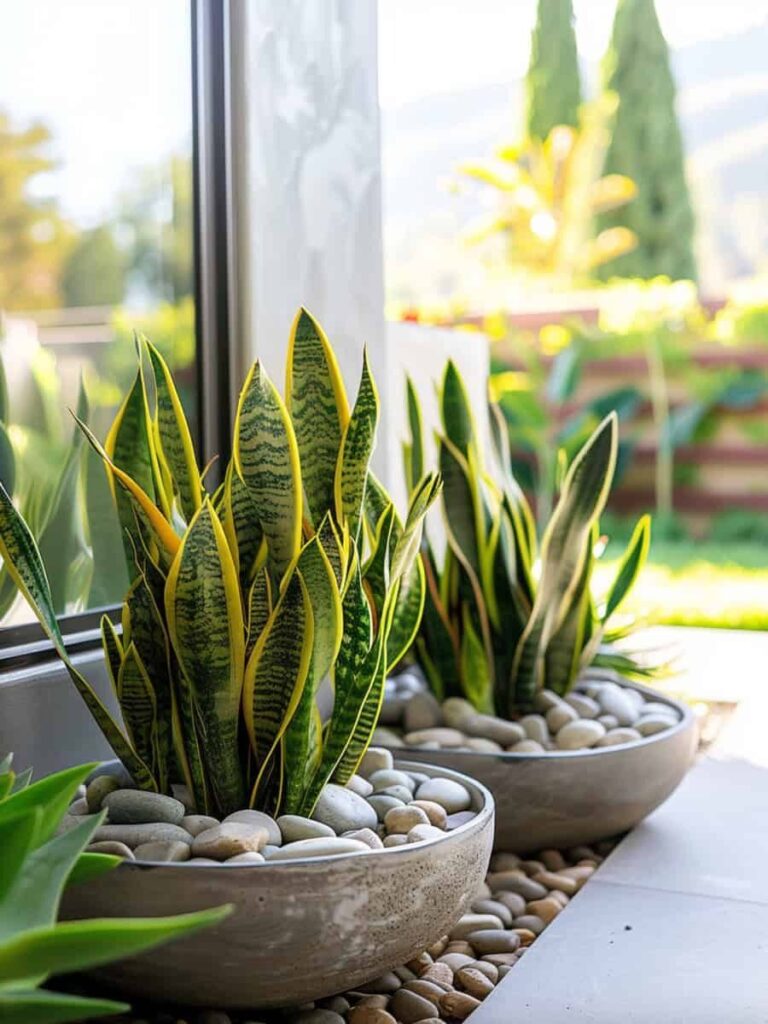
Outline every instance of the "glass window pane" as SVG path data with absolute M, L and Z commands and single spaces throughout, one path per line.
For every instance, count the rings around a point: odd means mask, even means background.
M 0 476 L 36 535 L 49 571 L 57 613 L 75 612 L 119 601 L 126 580 L 120 540 L 102 469 L 79 438 L 68 410 L 80 407 L 101 439 L 136 369 L 133 329 L 145 332 L 169 360 L 193 426 L 196 418 L 193 250 L 191 0 L 25 0 L 0 0 L 0 368 Z M 28 621 L 32 616 L 0 567 L 0 626 Z

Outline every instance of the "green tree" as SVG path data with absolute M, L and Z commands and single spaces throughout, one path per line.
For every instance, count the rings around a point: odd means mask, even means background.
M 73 232 L 61 217 L 53 200 L 33 196 L 30 186 L 40 175 L 51 171 L 55 165 L 45 152 L 51 138 L 50 130 L 39 121 L 18 129 L 5 113 L 0 112 L 0 309 L 15 310 L 39 309 L 59 304 L 59 272 L 70 245 Z
M 548 137 L 553 128 L 559 125 L 578 127 L 578 113 L 581 100 L 581 89 L 573 13 L 572 0 L 539 0 L 536 24 L 532 34 L 530 61 L 526 77 L 526 126 L 529 137 L 542 141 Z
M 611 142 L 606 155 L 605 172 L 626 174 L 637 184 L 638 196 L 626 209 L 602 215 L 597 221 L 600 229 L 621 224 L 631 229 L 638 238 L 635 250 L 603 265 L 599 275 L 605 279 L 616 276 L 649 278 L 662 275 L 675 279 L 696 279 L 696 267 L 693 249 L 694 218 L 684 168 L 683 142 L 675 108 L 676 89 L 671 70 L 669 52 L 659 24 L 653 0 L 619 0 L 614 21 L 612 37 L 603 66 L 604 87 L 617 95 L 618 103 Z
M 119 304 L 124 297 L 125 283 L 125 258 L 116 243 L 112 232 L 108 226 L 102 225 L 82 234 L 75 243 L 62 269 L 61 286 L 65 304 L 72 307 L 83 306 L 110 306 Z

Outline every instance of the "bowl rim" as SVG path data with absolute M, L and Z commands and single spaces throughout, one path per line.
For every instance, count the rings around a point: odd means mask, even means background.
M 407 760 L 394 756 L 395 768 L 424 773 L 425 768 L 432 769 L 433 777 L 447 778 L 465 785 L 471 793 L 473 788 L 482 801 L 481 807 L 472 818 L 442 835 L 415 843 L 403 844 L 394 847 L 364 851 L 360 850 L 314 856 L 299 857 L 253 864 L 192 864 L 185 862 L 123 860 L 116 869 L 122 871 L 142 871 L 159 869 L 181 871 L 188 875 L 195 871 L 219 871 L 223 868 L 237 872 L 237 878 L 247 877 L 248 872 L 262 874 L 267 870 L 287 870 L 301 868 L 312 869 L 314 865 L 341 864 L 348 860 L 388 857 L 427 850 L 454 837 L 459 837 L 495 822 L 495 801 L 490 789 L 481 782 L 455 769 L 423 762 Z
M 671 739 L 693 727 L 695 721 L 693 711 L 688 705 L 639 682 L 627 681 L 616 684 L 626 688 L 635 689 L 661 703 L 667 704 L 676 710 L 680 716 L 679 721 L 669 728 L 657 733 L 624 743 L 601 747 L 582 748 L 574 750 L 551 750 L 526 752 L 461 750 L 452 748 L 429 749 L 413 746 L 389 747 L 385 744 L 373 744 L 384 747 L 392 752 L 417 753 L 425 756 L 432 755 L 507 761 L 511 763 L 534 761 L 572 760 L 582 758 L 591 758 L 609 755 L 618 756 L 627 751 L 639 749 L 657 742 Z

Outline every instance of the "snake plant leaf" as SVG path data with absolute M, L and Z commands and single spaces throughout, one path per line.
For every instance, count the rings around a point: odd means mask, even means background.
M 0 418 L 0 481 L 9 495 L 13 495 L 15 490 L 16 470 L 16 462 L 14 452 L 6 426 Z
M 405 525 L 400 532 L 391 559 L 391 582 L 398 581 L 409 572 L 414 563 L 421 545 L 422 531 L 424 517 L 442 489 L 442 481 L 439 475 L 433 473 L 424 477 L 417 486 L 411 497 Z
M 467 461 L 456 446 L 446 437 L 441 437 L 437 439 L 438 445 L 438 461 L 443 482 L 444 495 L 443 510 L 449 544 L 459 560 L 468 566 L 477 577 L 480 571 L 480 556 L 478 551 L 476 514 L 477 504 L 475 493 L 476 482 L 471 480 Z
M 336 658 L 342 641 L 343 630 L 341 598 L 333 569 L 317 535 L 303 547 L 298 563 L 298 568 L 305 583 L 311 606 L 313 623 L 313 639 L 310 664 L 298 704 L 284 734 L 283 743 L 286 782 L 285 795 L 285 813 L 294 813 L 299 808 L 306 785 L 319 764 L 321 736 L 318 724 L 317 691 Z
M 8 395 L 7 380 L 3 359 L 0 353 L 0 423 L 7 424 L 10 420 L 10 408 Z
M 300 550 L 302 523 L 302 492 L 299 453 L 292 423 L 284 403 L 262 366 L 257 362 L 251 369 L 240 396 L 235 426 L 234 453 L 235 466 L 251 495 L 256 512 L 268 544 L 270 558 L 278 579 L 283 575 Z
M 432 673 L 430 681 L 438 697 L 461 696 L 462 692 L 459 659 L 459 638 L 439 591 L 437 568 L 430 553 L 424 552 L 421 559 L 425 577 L 426 591 L 421 633 L 417 642 L 421 661 Z
M 248 592 L 248 621 L 246 651 L 246 663 L 266 625 L 273 607 L 271 582 L 266 568 L 262 568 L 256 575 Z
M 476 435 L 471 408 L 463 380 L 453 360 L 449 360 L 443 378 L 440 396 L 440 405 L 441 417 L 446 436 L 455 449 L 466 459 L 470 446 L 474 444 Z
M 112 477 L 120 486 L 117 490 L 117 494 L 124 493 L 127 498 L 127 505 L 123 505 L 116 496 L 121 526 L 126 533 L 126 557 L 130 567 L 131 579 L 136 571 L 134 551 L 130 538 L 136 532 L 135 528 L 136 516 L 147 529 L 150 536 L 157 544 L 164 561 L 169 563 L 179 550 L 181 541 L 170 523 L 143 488 L 131 477 L 113 462 L 107 451 L 84 422 L 75 416 L 76 421 L 91 446 L 102 459 Z
M 245 796 L 239 764 L 238 727 L 244 668 L 245 630 L 238 578 L 223 528 L 207 497 L 190 524 L 169 573 L 165 591 L 165 612 L 169 635 L 178 662 L 191 691 L 193 708 L 199 721 L 205 724 L 201 752 L 216 805 L 225 815 L 244 806 Z
M 334 353 L 322 329 L 308 311 L 302 307 L 293 322 L 288 348 L 286 382 L 286 401 L 295 431 L 301 466 L 301 474 L 310 523 L 316 527 L 334 503 L 334 485 L 337 461 L 343 435 L 349 420 L 348 402 L 341 374 Z
M 71 1024 L 79 1024 L 83 1021 L 101 1018 L 130 1011 L 128 1004 L 102 999 L 88 998 L 39 989 L 14 989 L 10 991 L 0 991 L 0 1019 L 6 1024 Z
M 366 521 L 371 530 L 375 532 L 380 518 L 392 500 L 387 491 L 373 472 L 369 469 L 366 480 L 364 503 L 364 509 Z
M 87 706 L 116 755 L 120 758 L 140 788 L 157 788 L 151 771 L 138 755 L 113 719 L 92 687 L 72 663 L 66 650 L 52 603 L 48 581 L 35 541 L 4 489 L 0 486 L 0 552 L 11 576 L 29 604 Z
M 473 623 L 470 607 L 465 603 L 462 608 L 462 632 L 460 654 L 461 674 L 465 696 L 479 711 L 493 713 L 493 699 L 494 677 L 492 673 L 493 660 L 488 658 L 483 642 Z
M 160 787 L 167 777 L 167 764 L 163 764 L 158 739 L 158 713 L 156 693 L 145 666 L 133 642 L 126 649 L 117 680 L 117 692 L 124 721 L 132 744 L 144 762 L 150 766 Z
M 259 520 L 257 509 L 250 490 L 246 487 L 232 460 L 227 469 L 219 514 L 239 576 L 241 588 L 246 592 L 257 574 L 264 542 L 264 533 Z
M 359 560 L 351 565 L 345 593 L 342 597 L 343 635 L 341 646 L 332 672 L 334 687 L 334 703 L 331 717 L 327 725 L 321 762 L 305 792 L 300 814 L 310 814 L 324 785 L 332 776 L 354 732 L 363 702 L 372 682 L 371 665 L 366 665 L 373 642 L 373 620 L 370 606 L 365 593 Z
M 509 428 L 503 412 L 498 403 L 489 403 L 492 447 L 495 453 L 497 466 L 505 494 L 504 503 L 509 507 L 509 512 L 520 524 L 520 544 L 524 544 L 527 555 L 528 564 L 532 565 L 536 556 L 537 540 L 535 518 L 522 489 L 512 473 L 512 460 L 509 439 Z
M 387 509 L 378 522 L 370 556 L 363 569 L 363 581 L 366 589 L 372 599 L 377 615 L 381 615 L 390 583 L 390 570 L 391 547 L 397 539 L 398 532 L 394 530 L 396 517 L 394 506 L 391 502 Z
M 91 968 L 110 961 L 137 954 L 178 936 L 188 934 L 219 922 L 231 912 L 232 906 L 226 905 L 218 908 L 163 918 L 99 919 L 63 922 L 53 926 L 31 930 L 0 946 L 0 986 L 11 982 L 19 984 L 56 974 Z
M 109 482 L 108 469 L 96 451 L 90 445 L 85 452 L 85 497 L 87 529 L 92 558 L 92 573 L 87 601 L 87 608 L 102 608 L 116 603 L 120 600 L 128 585 L 128 574 L 123 543 L 118 515 Z
M 343 537 L 339 535 L 333 520 L 332 514 L 329 508 L 321 522 L 317 532 L 318 539 L 332 567 L 337 585 L 340 589 L 346 575 L 349 552 L 349 537 L 347 524 L 344 524 Z
M 517 647 L 513 667 L 516 684 L 515 700 L 524 706 L 530 703 L 537 688 L 544 684 L 543 654 L 550 639 L 562 622 L 574 591 L 578 586 L 587 552 L 587 542 L 594 523 L 603 509 L 610 487 L 615 466 L 617 439 L 617 417 L 611 413 L 600 425 L 574 460 L 567 474 L 559 500 L 543 538 L 541 555 L 542 569 L 536 597 L 529 621 Z
M 169 368 L 159 351 L 146 338 L 142 338 L 143 345 L 148 355 L 154 376 L 157 403 L 156 424 L 159 443 L 158 452 L 160 459 L 165 461 L 176 489 L 181 510 L 187 520 L 191 520 L 201 504 L 204 492 L 189 426 Z
M 117 683 L 123 658 L 123 649 L 121 640 L 109 616 L 103 615 L 100 621 L 100 630 L 106 665 L 115 697 L 117 697 Z
M 634 584 L 647 559 L 650 543 L 651 529 L 650 516 L 644 515 L 638 522 L 635 527 L 626 550 L 621 560 L 618 571 L 607 598 L 601 622 L 606 623 L 618 608 Z
M 338 522 L 348 521 L 352 540 L 357 540 L 362 519 L 368 468 L 375 442 L 379 411 L 379 401 L 375 383 L 371 375 L 366 351 L 364 351 L 361 379 L 357 397 L 350 418 L 343 435 L 336 466 L 334 491 L 336 517 Z
M 387 641 L 386 662 L 387 673 L 393 670 L 412 647 L 424 609 L 426 589 L 424 569 L 421 561 L 417 556 L 409 570 L 400 580 L 398 597 L 393 613 L 393 620 Z
M 407 410 L 410 434 L 410 441 L 408 447 L 408 462 L 407 487 L 410 494 L 424 474 L 424 442 L 421 405 L 412 379 L 408 376 L 406 380 L 407 404 Z
M 544 657 L 544 675 L 546 686 L 562 696 L 567 693 L 578 674 L 582 652 L 586 638 L 587 623 L 591 614 L 591 597 L 589 585 L 594 559 L 593 551 L 598 538 L 597 525 L 594 522 L 586 543 L 587 547 L 583 560 L 581 573 L 576 586 L 569 597 L 563 620 L 547 645 Z
M 144 352 L 139 335 L 134 332 L 134 343 L 138 360 L 138 372 L 141 384 L 144 414 L 146 422 L 146 433 L 148 444 L 148 454 L 152 477 L 155 502 L 169 521 L 173 519 L 173 482 L 168 462 L 162 457 L 158 427 L 157 388 L 148 388 L 145 366 Z
M 314 629 L 311 600 L 306 585 L 298 568 L 294 568 L 288 577 L 273 611 L 248 661 L 243 690 L 243 710 L 249 738 L 257 770 L 251 801 L 253 803 L 282 738 L 298 706 L 310 667 L 313 649 Z

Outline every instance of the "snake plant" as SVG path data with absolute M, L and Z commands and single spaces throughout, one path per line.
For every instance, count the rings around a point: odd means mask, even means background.
M 438 696 L 465 696 L 480 710 L 511 717 L 529 708 L 538 689 L 546 687 L 562 695 L 570 689 L 581 670 L 593 663 L 641 674 L 642 670 L 631 657 L 603 647 L 618 635 L 608 624 L 631 588 L 647 556 L 651 525 L 647 516 L 639 520 L 604 603 L 596 604 L 592 577 L 598 533 L 598 519 L 608 496 L 615 468 L 618 429 L 615 413 L 606 417 L 574 459 L 561 484 L 558 503 L 545 530 L 539 552 L 533 516 L 524 495 L 511 473 L 507 426 L 499 409 L 492 408 L 491 426 L 496 472 L 492 475 L 486 469 L 465 387 L 455 364 L 447 364 L 439 395 L 442 430 L 436 436 L 439 468 L 444 481 L 442 507 L 448 546 L 441 564 L 428 540 L 423 545 L 422 557 L 427 583 L 426 607 L 414 651 Z M 422 474 L 425 460 L 421 410 L 417 392 L 408 380 L 408 414 L 411 436 L 405 448 L 406 475 L 409 486 Z
M 139 338 L 137 375 L 102 446 L 84 423 L 79 426 L 107 469 L 123 530 L 131 580 L 123 605 L 121 631 L 106 616 L 102 621 L 102 645 L 125 728 L 117 723 L 67 655 L 49 598 L 49 585 L 32 536 L 7 495 L 0 489 L 0 551 L 110 745 L 141 788 L 168 792 L 172 782 L 185 781 L 199 810 L 223 815 L 246 806 L 308 815 L 327 781 L 347 782 L 361 759 L 376 725 L 386 673 L 410 646 L 421 616 L 425 585 L 418 552 L 424 515 L 440 489 L 437 474 L 427 475 L 415 488 L 404 522 L 370 467 L 380 403 L 365 355 L 358 394 L 351 411 L 333 351 L 319 324 L 303 309 L 294 320 L 288 350 L 285 401 L 259 361 L 251 368 L 240 395 L 234 427 L 233 452 L 220 486 L 209 494 L 170 370 L 148 340 Z M 333 685 L 333 710 L 323 723 L 317 701 L 319 685 L 329 675 Z
M 40 987 L 50 976 L 90 968 L 147 950 L 161 943 L 218 921 L 232 909 L 228 907 L 164 918 L 87 920 L 56 923 L 64 887 L 101 874 L 120 864 L 120 857 L 82 852 L 106 814 L 84 816 L 73 828 L 62 831 L 60 827 L 72 797 L 95 765 L 70 768 L 30 784 L 30 772 L 13 773 L 10 755 L 0 762 L 0 1002 L 0 1019 L 6 1024 L 61 1024 L 68 1021 L 81 1021 L 127 1011 L 126 1004 L 63 993 Z

